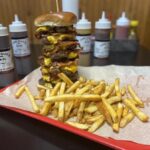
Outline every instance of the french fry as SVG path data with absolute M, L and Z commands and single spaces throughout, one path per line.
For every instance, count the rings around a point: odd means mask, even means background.
M 117 112 L 116 110 L 118 118 L 118 122 L 120 122 L 122 116 L 123 110 L 123 105 L 120 103 L 118 103 L 117 108 Z
M 114 96 L 112 97 L 111 97 L 105 100 L 110 104 L 110 105 L 121 101 L 121 99 L 122 101 L 121 96 Z
M 72 85 L 70 87 L 66 92 L 66 93 L 70 93 L 75 91 L 79 86 L 81 84 L 80 81 L 77 81 Z
M 66 103 L 65 104 L 65 116 L 64 120 L 67 120 L 70 114 L 74 104 L 74 101 L 70 101 Z
M 91 105 L 93 106 L 90 106 L 84 109 L 85 112 L 92 113 L 96 112 L 98 109 L 96 105 Z
M 122 117 L 125 117 L 128 113 L 129 112 L 129 108 L 126 106 L 124 106 L 122 114 Z
M 45 97 L 50 97 L 50 92 L 51 90 L 50 89 L 46 89 Z
M 129 100 L 128 99 L 124 99 L 124 101 L 123 101 L 127 107 L 131 109 L 133 112 L 141 121 L 146 122 L 148 121 L 149 117 L 139 109 Z
M 86 86 L 80 89 L 76 92 L 77 95 L 81 95 L 88 91 L 89 89 L 90 91 L 91 86 L 89 85 Z
M 85 124 L 83 124 L 76 122 L 67 121 L 66 123 L 70 125 L 83 130 L 87 130 L 89 127 L 89 125 Z
M 82 76 L 80 76 L 79 79 L 80 82 L 82 83 L 86 82 L 86 78 Z
M 115 91 L 117 96 L 120 97 L 121 97 L 120 86 L 120 79 L 118 77 L 115 81 Z
M 64 120 L 64 116 L 65 106 L 64 102 L 59 102 L 58 116 L 58 120 L 63 121 Z M 59 94 L 61 95 L 65 93 L 66 84 L 67 83 L 63 82 L 62 81 L 60 89 L 60 93 Z
M 108 124 L 112 125 L 113 123 L 111 116 L 106 107 L 102 102 L 99 102 L 97 105 L 99 110 L 104 116 Z
M 87 102 L 81 102 L 77 113 L 77 122 L 80 122 L 83 116 L 84 110 L 86 103 Z
M 23 86 L 19 87 L 15 95 L 16 98 L 18 99 L 22 94 L 25 90 L 25 85 L 21 85 Z
M 134 119 L 135 115 L 131 112 L 126 115 L 126 116 L 121 119 L 120 123 L 120 127 L 123 128 L 124 127 L 130 122 Z
M 35 100 L 28 87 L 26 85 L 25 87 L 25 91 L 32 105 L 32 107 L 34 111 L 34 112 L 39 113 L 40 111 L 39 107 L 38 106 L 35 101 Z
M 65 95 L 61 95 L 53 96 L 45 98 L 45 101 L 48 102 L 57 102 L 64 101 L 65 102 L 74 100 L 85 101 L 101 101 L 101 97 L 98 95 L 93 94 L 79 95 L 67 94 L 63 94 Z
M 116 112 L 118 117 L 118 122 L 117 122 L 112 125 L 113 131 L 118 132 L 119 132 L 119 127 L 121 118 L 123 111 L 123 105 L 120 103 L 118 103 Z
M 61 79 L 70 86 L 74 84 L 73 83 L 64 73 L 60 73 L 59 75 L 58 73 L 58 77 Z
M 44 116 L 47 116 L 51 108 L 51 103 L 44 102 L 44 104 L 40 111 L 40 114 Z
M 128 85 L 128 90 L 132 98 L 137 102 L 140 107 L 144 107 L 144 104 L 137 95 L 133 89 L 131 85 Z
M 54 108 L 52 111 L 52 115 L 55 119 L 57 117 L 58 113 L 58 109 Z
M 102 116 L 102 117 L 93 123 L 92 126 L 87 130 L 90 132 L 95 132 L 103 123 L 105 119 L 104 120 L 104 116 Z
M 38 95 L 34 96 L 34 99 L 37 100 L 43 100 L 43 97 L 41 97 Z
M 114 123 L 116 123 L 118 121 L 118 117 L 117 114 L 111 105 L 107 102 L 105 98 L 102 98 L 102 101 L 104 105 L 105 105 L 107 110 L 110 114 Z
M 55 86 L 51 92 L 50 96 L 51 94 L 51 96 L 55 96 L 58 92 L 61 85 L 61 82 L 58 82 Z
M 126 86 L 122 87 L 121 91 L 121 95 L 124 96 L 126 93 L 126 87 L 124 87 Z
M 105 116 L 101 115 L 98 115 L 96 116 L 89 116 L 85 117 L 85 119 L 88 124 L 93 124 L 91 123 L 95 122 Z
M 40 89 L 46 89 L 44 90 L 50 89 L 42 85 L 38 84 L 37 83 L 37 88 Z
M 99 85 L 96 86 L 93 90 L 93 94 L 100 94 L 101 95 L 105 88 L 105 82 L 104 81 L 100 81 Z
M 51 108 L 52 104 L 48 102 L 44 102 L 44 104 L 40 112 L 40 114 L 45 116 L 48 115 L 49 112 Z M 57 94 L 61 84 L 59 81 L 51 91 L 50 95 L 53 96 Z M 46 96 L 45 98 L 47 98 Z
M 43 97 L 44 99 L 46 91 L 45 89 L 40 89 L 39 92 L 39 97 Z
M 115 123 L 112 125 L 113 132 L 114 131 L 118 133 L 119 131 L 119 122 Z
M 101 96 L 102 98 L 106 98 L 113 92 L 115 85 L 116 84 L 111 84 L 108 88 L 107 87 L 105 91 Z

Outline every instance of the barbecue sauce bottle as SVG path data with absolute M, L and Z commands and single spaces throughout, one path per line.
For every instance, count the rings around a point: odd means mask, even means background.
M 76 30 L 77 34 L 76 39 L 79 41 L 80 45 L 82 48 L 81 52 L 84 53 L 90 52 L 91 50 L 91 46 L 92 42 L 91 37 L 91 22 L 88 21 L 85 17 L 85 13 L 82 13 L 82 18 L 77 22 L 76 26 Z
M 117 20 L 116 25 L 115 39 L 118 40 L 127 40 L 129 35 L 130 20 L 126 17 L 125 12 L 123 12 L 121 17 Z
M 105 12 L 102 12 L 102 18 L 97 21 L 95 27 L 96 28 L 95 31 L 95 37 L 94 52 L 94 56 L 98 58 L 107 58 L 109 56 L 110 46 L 110 38 L 111 26 L 111 22 L 106 18 L 105 17 Z
M 12 23 L 12 24 L 9 25 L 9 31 L 11 36 L 11 40 L 13 51 L 15 57 L 22 57 L 27 56 L 31 54 L 29 45 L 29 41 L 28 37 L 27 28 L 26 24 L 25 24 L 21 21 L 19 21 L 19 19 L 17 15 L 15 15 L 15 19 Z
M 6 72 L 10 71 L 14 69 L 14 64 L 12 51 L 10 47 L 10 43 L 9 38 L 7 27 L 5 27 L 1 25 L 0 26 L 0 73 Z

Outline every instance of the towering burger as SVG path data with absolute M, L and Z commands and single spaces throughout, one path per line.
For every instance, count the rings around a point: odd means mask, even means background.
M 78 76 L 77 67 L 77 61 L 79 57 L 80 46 L 76 40 L 76 33 L 73 24 L 75 24 L 77 20 L 76 16 L 72 13 L 68 12 L 59 12 L 57 13 L 50 13 L 42 15 L 36 18 L 34 23 L 37 28 L 35 32 L 35 34 L 36 38 L 40 40 L 43 44 L 42 52 L 42 56 L 39 57 L 39 61 L 41 66 L 42 79 L 43 83 L 50 83 L 54 84 L 58 82 L 60 79 L 58 78 L 58 74 L 63 72 L 65 74 L 73 81 L 76 81 Z

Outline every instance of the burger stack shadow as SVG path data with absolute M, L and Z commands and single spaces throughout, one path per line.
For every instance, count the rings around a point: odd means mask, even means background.
M 51 84 L 54 85 L 61 80 L 59 78 L 58 75 L 59 73 L 63 73 L 69 77 L 73 82 L 77 80 L 78 76 L 77 66 L 79 55 L 80 49 L 81 49 L 79 44 L 77 40 L 76 39 L 76 32 L 73 26 L 73 24 L 75 24 L 77 20 L 76 16 L 72 13 L 68 12 L 59 12 L 57 13 L 50 13 L 42 15 L 36 18 L 34 23 L 37 28 L 35 32 L 35 34 L 36 38 L 40 40 L 42 42 L 43 46 L 42 51 L 42 55 L 38 58 L 41 68 L 42 77 L 40 80 L 40 84 L 47 85 Z

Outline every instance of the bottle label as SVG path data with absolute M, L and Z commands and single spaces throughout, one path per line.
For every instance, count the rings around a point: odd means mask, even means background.
M 79 42 L 81 47 L 82 47 L 82 51 L 80 52 L 90 52 L 91 48 L 92 41 L 91 40 L 91 36 L 89 35 L 85 35 L 87 36 L 76 36 L 76 38 Z
M 107 58 L 109 55 L 110 45 L 110 41 L 102 41 L 104 42 L 100 41 L 95 41 L 94 54 L 95 57 L 102 58 Z
M 12 45 L 14 54 L 16 57 L 20 57 L 29 55 L 30 53 L 29 41 L 28 38 L 25 38 L 21 39 L 12 39 Z
M 8 51 L 4 51 L 0 52 L 0 72 L 7 71 L 14 69 L 14 65 L 13 58 L 12 50 L 6 50 Z

